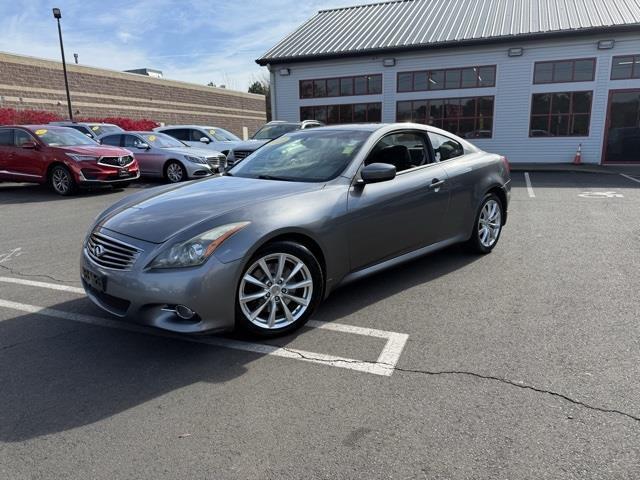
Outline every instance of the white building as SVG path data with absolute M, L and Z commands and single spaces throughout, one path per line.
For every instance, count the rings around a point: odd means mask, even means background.
M 468 138 L 481 148 L 506 155 L 511 162 L 571 162 L 580 144 L 583 163 L 640 163 L 640 0 L 403 0 L 321 11 L 256 61 L 271 70 L 273 118 L 290 121 L 316 119 L 329 123 L 412 121 L 433 124 Z

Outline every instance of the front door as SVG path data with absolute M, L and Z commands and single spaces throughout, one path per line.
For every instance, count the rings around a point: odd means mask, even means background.
M 609 98 L 608 113 L 604 146 L 604 163 L 629 164 L 640 163 L 640 90 L 619 90 L 610 92 Z
M 365 163 L 390 163 L 396 166 L 398 173 L 394 180 L 364 185 L 355 185 L 351 187 L 348 200 L 349 220 L 349 243 L 351 266 L 353 271 L 442 240 L 442 221 L 447 211 L 449 199 L 449 189 L 444 168 L 431 159 L 423 132 L 405 132 L 384 137 L 370 154 Z

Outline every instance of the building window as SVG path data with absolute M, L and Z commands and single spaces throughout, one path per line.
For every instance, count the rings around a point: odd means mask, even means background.
M 557 61 L 536 62 L 534 68 L 534 84 L 558 83 L 571 82 L 594 81 L 596 60 L 592 58 L 588 59 L 580 59 Z
M 381 122 L 382 104 L 378 102 L 376 103 L 366 103 L 316 106 L 306 106 L 300 108 L 300 120 L 316 120 L 328 124 L 360 123 L 369 122 Z
M 612 80 L 629 79 L 636 79 L 640 78 L 640 55 L 635 55 L 633 56 L 618 56 L 613 58 L 611 77 Z
M 299 94 L 300 98 L 321 98 L 345 96 L 382 94 L 382 74 L 360 76 L 310 80 L 301 80 L 299 83 Z
M 533 95 L 532 100 L 530 126 L 530 137 L 571 136 L 588 136 L 589 132 L 592 97 L 592 91 L 577 92 L 543 93 Z
M 409 92 L 434 90 L 489 87 L 495 86 L 496 70 L 496 66 L 480 66 L 472 67 L 424 71 L 400 72 L 397 76 L 397 92 Z
M 397 102 L 397 109 L 396 118 L 398 122 L 408 121 L 436 126 L 462 137 L 467 138 L 491 138 L 494 112 L 494 96 L 483 96 L 481 97 L 473 97 L 438 99 L 403 101 Z

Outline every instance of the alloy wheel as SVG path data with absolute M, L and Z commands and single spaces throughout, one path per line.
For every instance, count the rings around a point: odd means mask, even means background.
M 65 169 L 61 168 L 56 168 L 53 173 L 52 178 L 52 184 L 56 192 L 63 195 L 68 193 L 71 187 L 71 179 L 69 173 Z
M 177 183 L 182 181 L 184 174 L 182 166 L 179 164 L 174 162 L 167 165 L 167 176 L 169 180 L 173 183 Z
M 493 199 L 489 199 L 482 208 L 478 222 L 478 237 L 481 245 L 487 248 L 491 248 L 497 241 L 502 225 L 502 219 L 501 208 L 497 201 Z
M 240 284 L 238 298 L 240 308 L 244 316 L 254 325 L 262 329 L 270 330 L 284 328 L 292 324 L 302 317 L 311 304 L 314 286 L 310 270 L 304 262 L 294 255 L 286 253 L 271 253 L 263 256 L 253 263 L 246 271 Z

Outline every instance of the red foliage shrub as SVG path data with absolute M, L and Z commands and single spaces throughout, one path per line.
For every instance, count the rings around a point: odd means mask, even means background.
M 136 130 L 139 131 L 148 131 L 159 126 L 159 123 L 148 119 L 132 119 L 120 117 L 107 117 L 105 118 L 88 118 L 78 119 L 78 121 L 85 122 L 110 123 L 119 126 L 125 130 L 130 131 Z
M 11 108 L 0 108 L 0 125 L 25 124 L 45 124 L 54 121 L 61 120 L 61 117 L 57 114 L 45 111 L 33 110 L 18 110 Z
M 35 110 L 18 110 L 11 108 L 0 108 L 0 125 L 40 124 L 45 124 L 50 122 L 64 120 L 61 116 L 51 112 Z M 79 122 L 87 122 L 110 123 L 117 125 L 126 130 L 136 130 L 147 131 L 159 126 L 159 123 L 148 119 L 132 119 L 120 117 L 107 117 L 105 118 L 76 118 L 75 120 Z

